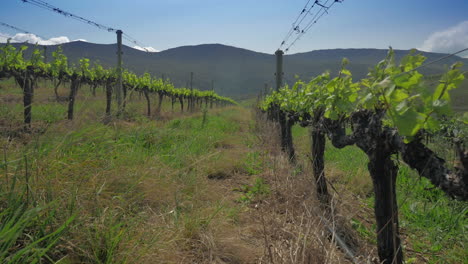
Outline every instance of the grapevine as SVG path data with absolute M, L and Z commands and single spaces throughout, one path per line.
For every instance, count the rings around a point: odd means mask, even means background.
M 57 100 L 60 100 L 57 90 L 60 85 L 66 82 L 70 83 L 70 93 L 66 100 L 69 102 L 68 119 L 73 119 L 73 106 L 79 87 L 83 84 L 90 85 L 94 95 L 96 87 L 102 85 L 106 87 L 106 114 L 110 115 L 111 109 L 112 87 L 117 81 L 116 69 L 106 69 L 97 62 L 91 62 L 86 57 L 79 60 L 78 65 L 69 65 L 68 58 L 64 55 L 60 46 L 53 54 L 53 60 L 45 64 L 43 52 L 36 48 L 32 53 L 32 55 L 28 60 L 24 56 L 24 52 L 28 47 L 22 46 L 18 49 L 8 43 L 0 48 L 0 78 L 8 78 L 13 77 L 23 90 L 24 103 L 25 111 L 24 116 L 26 129 L 30 128 L 31 122 L 31 112 L 34 88 L 35 84 L 38 79 L 55 80 L 54 91 Z M 219 105 L 230 105 L 237 104 L 234 100 L 219 95 L 211 91 L 202 91 L 195 89 L 191 90 L 184 88 L 175 88 L 171 81 L 151 77 L 147 72 L 140 77 L 126 69 L 123 74 L 124 99 L 127 95 L 127 93 L 136 92 L 144 93 L 148 104 L 148 116 L 150 113 L 150 105 L 149 94 L 158 94 L 159 99 L 158 111 L 160 110 L 162 99 L 166 96 L 172 98 L 173 104 L 177 98 L 181 103 L 181 107 L 183 111 L 183 100 L 195 100 L 200 103 L 204 100 L 206 105 L 210 102 Z
M 466 113 L 457 117 L 450 107 L 450 91 L 458 87 L 464 78 L 460 63 L 453 64 L 440 78 L 439 83 L 433 91 L 428 89 L 427 78 L 415 69 L 424 63 L 425 57 L 413 51 L 397 64 L 394 59 L 394 51 L 390 49 L 385 59 L 378 63 L 363 80 L 353 81 L 351 72 L 345 68 L 349 60 L 343 59 L 341 70 L 333 79 L 328 72 L 314 78 L 308 82 L 298 80 L 292 87 L 286 86 L 268 96 L 260 103 L 260 107 L 272 120 L 277 120 L 281 128 L 282 148 L 290 155 L 294 152 L 292 144 L 291 127 L 295 123 L 311 127 L 312 149 L 312 166 L 317 187 L 318 198 L 325 202 L 329 201 L 324 172 L 324 163 L 325 135 L 337 149 L 353 144 L 366 153 L 369 159 L 368 169 L 374 185 L 378 249 L 380 260 L 386 263 L 402 263 L 403 257 L 398 230 L 398 216 L 395 187 L 398 167 L 392 156 L 399 154 L 403 161 L 450 196 L 462 200 L 468 200 L 468 154 L 464 140 L 466 140 Z M 446 162 L 424 144 L 423 139 L 425 135 L 444 132 L 449 132 L 457 150 L 461 165 L 453 169 L 449 168 Z M 448 122 L 446 120 L 460 120 Z

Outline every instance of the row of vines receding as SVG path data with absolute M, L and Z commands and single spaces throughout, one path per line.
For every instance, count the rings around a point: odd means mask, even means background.
M 0 46 L 0 79 L 13 78 L 23 91 L 24 117 L 24 127 L 27 132 L 31 127 L 31 121 L 34 92 L 39 80 L 49 80 L 53 81 L 55 100 L 60 101 L 68 101 L 67 118 L 71 120 L 74 116 L 74 106 L 78 92 L 83 84 L 89 85 L 92 93 L 95 97 L 97 87 L 104 87 L 106 94 L 106 115 L 110 116 L 114 89 L 118 81 L 117 70 L 105 68 L 96 61 L 91 63 L 89 59 L 83 58 L 75 65 L 71 65 L 60 47 L 52 53 L 53 59 L 49 62 L 45 61 L 44 51 L 36 48 L 27 59 L 24 52 L 28 47 L 24 46 L 17 48 L 9 44 Z M 193 112 L 196 108 L 201 109 L 203 104 L 207 107 L 232 105 L 237 103 L 229 98 L 221 96 L 210 90 L 203 91 L 195 89 L 177 88 L 167 79 L 155 78 L 148 73 L 139 76 L 125 69 L 122 75 L 123 99 L 123 109 L 117 113 L 124 111 L 129 95 L 136 91 L 145 97 L 146 101 L 147 115 L 151 116 L 151 94 L 156 94 L 159 100 L 155 112 L 160 112 L 164 97 L 170 98 L 172 109 L 176 103 L 180 103 L 180 110 L 184 112 L 184 100 L 186 111 Z M 58 93 L 59 86 L 68 82 L 70 89 L 67 98 L 61 98 Z
M 465 78 L 459 63 L 453 65 L 441 76 L 435 87 L 428 89 L 428 78 L 415 69 L 423 64 L 425 57 L 414 52 L 403 58 L 399 65 L 395 62 L 393 50 L 390 49 L 386 58 L 371 69 L 367 77 L 359 81 L 353 81 L 351 72 L 346 67 L 348 61 L 344 58 L 341 69 L 336 77 L 332 78 L 329 73 L 325 73 L 307 82 L 298 80 L 292 87 L 286 86 L 265 97 L 259 106 L 269 119 L 279 123 L 282 149 L 286 152 L 293 163 L 296 159 L 292 139 L 291 129 L 295 123 L 311 129 L 311 150 L 313 174 L 315 179 L 318 197 L 325 204 L 330 201 L 324 170 L 324 154 L 327 137 L 336 149 L 353 145 L 362 150 L 368 157 L 368 169 L 373 183 L 375 199 L 374 207 L 378 253 L 381 263 L 403 263 L 403 252 L 399 233 L 398 210 L 395 187 L 399 166 L 394 157 L 398 155 L 408 166 L 417 171 L 419 175 L 426 178 L 452 198 L 468 201 L 468 152 L 466 144 L 468 135 L 468 113 L 461 114 L 452 112 L 450 101 L 450 90 L 457 88 Z M 438 134 L 443 135 L 448 144 L 455 149 L 458 161 L 455 166 L 451 166 L 428 146 L 426 139 Z

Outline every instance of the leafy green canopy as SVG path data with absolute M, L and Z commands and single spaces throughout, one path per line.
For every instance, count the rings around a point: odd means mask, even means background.
M 418 72 L 416 68 L 422 65 L 426 58 L 413 51 L 401 60 L 399 66 L 394 61 L 394 51 L 390 49 L 385 59 L 380 62 L 368 73 L 368 77 L 358 82 L 353 82 L 351 72 L 345 68 L 349 60 L 343 59 L 342 67 L 337 77 L 331 78 L 328 72 L 314 78 L 309 83 L 299 80 L 291 87 L 286 86 L 266 97 L 259 107 L 266 111 L 274 107 L 278 107 L 283 111 L 295 113 L 301 117 L 305 114 L 312 115 L 320 111 L 324 117 L 334 120 L 343 119 L 348 117 L 357 110 L 366 109 L 374 111 L 383 111 L 385 115 L 385 124 L 396 128 L 408 142 L 422 129 L 429 131 L 436 131 L 441 129 L 441 120 L 454 115 L 451 108 L 449 91 L 458 87 L 464 79 L 464 74 L 460 71 L 461 63 L 453 64 L 441 77 L 437 86 L 433 91 L 428 88 L 429 84 L 422 74 Z M 468 123 L 468 114 L 464 113 L 463 117 L 465 124 Z
M 58 79 L 64 81 L 70 80 L 72 76 L 78 77 L 84 82 L 91 84 L 102 84 L 108 81 L 114 81 L 118 78 L 116 69 L 105 69 L 97 62 L 91 63 L 89 59 L 85 58 L 80 59 L 78 65 L 70 65 L 68 60 L 60 47 L 53 53 L 53 60 L 49 63 L 45 63 L 43 54 L 39 49 L 35 49 L 29 59 L 24 59 L 24 52 L 27 48 L 25 45 L 18 49 L 13 46 L 8 44 L 0 47 L 0 76 L 23 76 L 27 69 L 31 69 L 33 74 L 37 77 Z M 153 78 L 147 73 L 139 76 L 125 69 L 122 76 L 124 85 L 136 90 L 145 90 L 150 92 L 161 93 L 168 96 L 187 98 L 199 98 L 219 102 L 223 102 L 231 104 L 237 104 L 234 100 L 219 95 L 212 91 L 202 91 L 195 89 L 177 88 L 167 79 Z

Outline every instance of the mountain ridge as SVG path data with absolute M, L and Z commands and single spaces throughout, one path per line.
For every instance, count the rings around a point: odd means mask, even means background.
M 213 80 L 215 84 L 215 90 L 222 95 L 230 96 L 238 98 L 252 96 L 262 90 L 266 82 L 271 88 L 274 84 L 275 60 L 275 55 L 222 44 L 202 44 L 177 47 L 157 52 L 145 52 L 123 45 L 123 57 L 124 67 L 138 74 L 148 72 L 156 76 L 169 78 L 178 87 L 187 86 L 190 79 L 190 72 L 194 72 L 194 88 L 203 90 L 210 89 Z M 365 77 L 370 67 L 371 67 L 383 59 L 389 50 L 370 48 L 354 48 L 342 49 L 325 49 L 284 55 L 284 81 L 290 84 L 295 81 L 297 76 L 305 80 L 329 70 L 334 75 L 340 69 L 341 60 L 345 57 L 351 61 L 348 67 L 356 80 Z M 81 41 L 76 41 L 63 44 L 47 46 L 47 58 L 52 58 L 52 52 L 61 46 L 71 63 L 75 63 L 81 58 L 85 57 L 93 61 L 99 61 L 104 67 L 113 67 L 116 63 L 116 44 L 97 44 Z M 445 67 L 457 61 L 462 61 L 467 69 L 468 59 L 454 56 L 443 61 L 424 68 L 423 72 L 429 74 L 439 74 L 443 72 Z M 432 61 L 446 54 L 417 51 L 427 57 L 427 61 Z M 398 60 L 411 51 L 408 50 L 395 50 L 395 56 Z M 36 45 L 15 43 L 15 46 L 26 45 L 32 47 Z M 31 48 L 26 51 L 26 57 L 31 52 Z

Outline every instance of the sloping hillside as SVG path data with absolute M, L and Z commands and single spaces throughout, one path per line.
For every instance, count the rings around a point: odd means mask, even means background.
M 186 86 L 190 78 L 190 72 L 194 71 L 194 87 L 200 89 L 211 89 L 211 84 L 214 80 L 216 90 L 219 94 L 241 98 L 257 94 L 263 88 L 265 83 L 273 86 L 275 66 L 275 56 L 271 54 L 261 53 L 239 48 L 218 44 L 205 44 L 203 45 L 178 47 L 157 53 L 148 53 L 124 46 L 123 51 L 123 58 L 125 67 L 139 74 L 146 72 L 160 76 L 168 77 L 178 86 Z M 339 69 L 341 60 L 345 57 L 351 61 L 349 68 L 357 78 L 363 78 L 370 68 L 385 57 L 387 50 L 381 49 L 329 49 L 289 55 L 285 55 L 284 60 L 285 81 L 292 84 L 296 75 L 303 79 L 307 79 L 328 70 L 335 74 Z M 77 41 L 61 45 L 63 49 L 72 62 L 76 62 L 79 58 L 86 57 L 93 61 L 97 60 L 107 67 L 113 67 L 116 62 L 116 44 L 96 44 L 85 42 Z M 438 74 L 442 72 L 446 66 L 458 61 L 463 61 L 468 66 L 468 59 L 463 59 L 459 57 L 452 57 L 424 69 L 424 73 Z M 430 61 L 444 56 L 445 54 L 422 52 Z M 396 50 L 396 58 L 399 59 L 409 52 L 408 50 Z M 48 59 L 57 46 L 47 46 Z

